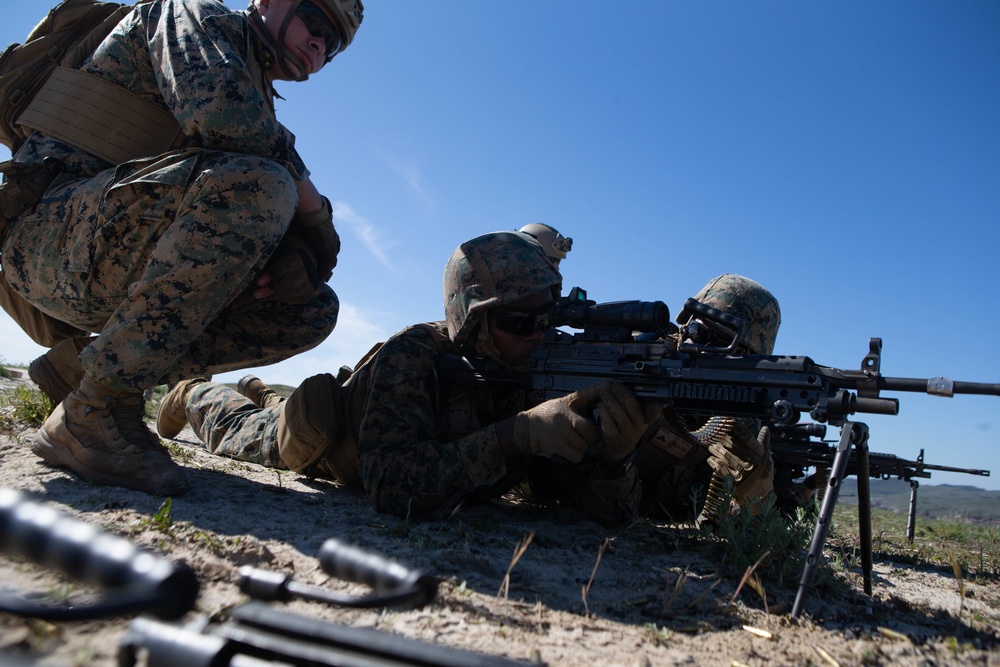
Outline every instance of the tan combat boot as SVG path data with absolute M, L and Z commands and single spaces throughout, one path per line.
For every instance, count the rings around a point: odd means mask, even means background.
M 164 397 L 159 406 L 156 423 L 157 431 L 161 437 L 174 438 L 181 432 L 188 422 L 186 411 L 188 397 L 192 388 L 197 385 L 206 382 L 205 378 L 198 377 L 182 381 L 174 385 Z
M 89 482 L 123 487 L 163 496 L 181 495 L 187 487 L 182 468 L 172 461 L 166 449 L 143 422 L 144 406 L 141 392 L 125 393 L 113 390 L 85 375 L 77 389 L 73 391 L 60 403 L 34 436 L 31 446 L 33 452 L 48 463 L 69 468 Z
M 84 370 L 80 362 L 79 354 L 95 337 L 91 336 L 64 340 L 30 363 L 28 371 L 29 377 L 50 400 L 55 406 L 62 402 L 68 394 L 78 387 L 84 375 Z
M 268 408 L 281 402 L 282 398 L 267 385 L 257 377 L 252 375 L 246 375 L 238 382 L 238 390 L 240 394 L 249 399 L 259 407 L 264 408 Z

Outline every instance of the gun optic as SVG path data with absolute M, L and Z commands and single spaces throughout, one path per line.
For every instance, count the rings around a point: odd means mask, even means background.
M 633 332 L 654 333 L 660 336 L 667 335 L 677 330 L 671 321 L 668 307 L 663 301 L 644 301 L 636 300 L 612 302 L 597 304 L 592 301 L 584 301 L 569 299 L 556 304 L 553 310 L 553 325 L 582 329 L 603 328 L 626 329 Z

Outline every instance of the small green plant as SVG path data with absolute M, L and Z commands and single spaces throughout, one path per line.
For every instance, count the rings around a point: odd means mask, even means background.
M 140 523 L 140 527 L 158 530 L 168 536 L 172 536 L 173 527 L 174 521 L 171 515 L 172 498 L 168 497 L 164 501 L 156 513 L 151 517 L 144 518 Z
M 161 444 L 165 445 L 172 459 L 177 462 L 187 464 L 194 460 L 196 456 L 195 452 L 176 443 L 167 441 L 161 440 Z
M 643 628 L 653 643 L 663 646 L 668 646 L 673 634 L 671 630 L 667 627 L 660 627 L 653 623 L 648 623 L 643 626 Z
M 41 425 L 53 411 L 54 407 L 50 400 L 39 390 L 20 385 L 16 387 L 10 392 L 2 397 L 2 407 L 8 407 L 11 419 L 36 427 Z
M 786 517 L 777 509 L 774 496 L 770 496 L 752 507 L 739 512 L 725 514 L 717 521 L 716 534 L 721 538 L 722 562 L 735 572 L 743 573 L 769 552 L 769 556 L 755 569 L 762 579 L 776 578 L 781 583 L 795 580 L 801 573 L 804 562 L 803 555 L 811 538 L 812 526 L 808 520 L 806 510 L 801 507 L 794 517 Z

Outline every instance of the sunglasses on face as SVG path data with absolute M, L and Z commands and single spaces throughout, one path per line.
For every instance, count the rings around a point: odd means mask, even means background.
M 492 320 L 497 329 L 506 333 L 522 336 L 529 336 L 537 332 L 547 331 L 551 328 L 550 307 L 546 307 L 543 312 L 523 312 L 519 311 L 497 312 L 492 316 Z
M 303 0 L 298 6 L 296 10 L 297 15 L 301 18 L 310 34 L 313 36 L 324 40 L 326 57 L 330 58 L 339 51 L 341 44 L 341 37 L 340 33 L 324 12 L 309 0 Z

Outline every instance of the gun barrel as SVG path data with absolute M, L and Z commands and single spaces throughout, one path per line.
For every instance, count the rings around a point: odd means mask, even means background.
M 928 379 L 887 377 L 881 376 L 878 382 L 879 388 L 891 391 L 898 391 L 920 393 L 949 397 L 955 394 L 1000 395 L 1000 384 L 963 381 L 954 381 L 940 376 Z
M 990 470 L 962 468 L 930 464 L 922 464 L 923 469 L 944 472 L 950 472 L 966 474 L 989 477 L 991 473 Z

